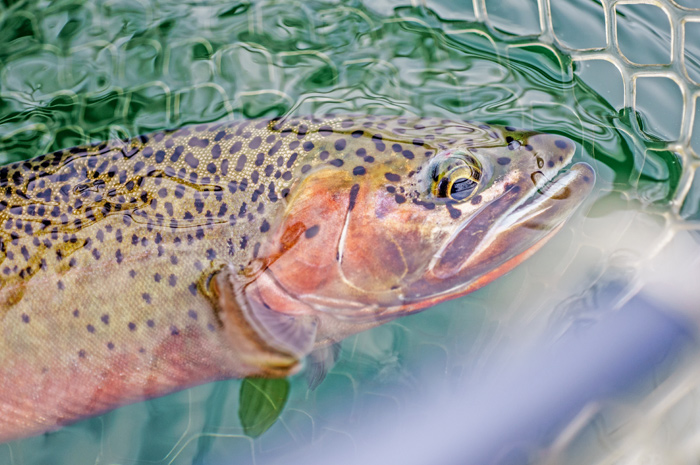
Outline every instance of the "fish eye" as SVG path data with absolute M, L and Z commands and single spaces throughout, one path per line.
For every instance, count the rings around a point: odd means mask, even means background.
M 481 167 L 478 161 L 465 153 L 458 157 L 452 156 L 436 164 L 433 169 L 431 174 L 433 185 L 432 192 L 434 196 L 438 198 L 460 202 L 464 201 L 471 197 L 478 187 L 482 172 Z

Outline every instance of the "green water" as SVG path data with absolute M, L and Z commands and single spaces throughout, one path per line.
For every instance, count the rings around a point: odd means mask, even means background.
M 538 39 L 539 27 L 536 2 L 488 1 L 490 23 L 477 22 L 472 5 L 452 0 L 429 2 L 428 7 L 392 0 L 380 2 L 338 1 L 225 2 L 221 1 L 4 1 L 0 3 L 0 163 L 20 160 L 65 147 L 195 123 L 237 118 L 336 112 L 436 116 L 510 125 L 566 135 L 578 143 L 577 158 L 593 164 L 599 174 L 595 199 L 582 214 L 587 218 L 606 216 L 633 205 L 657 211 L 669 211 L 682 179 L 681 157 L 667 148 L 680 124 L 663 84 L 651 84 L 649 102 L 639 101 L 635 113 L 615 88 L 615 73 L 602 62 L 581 62 Z M 265 459 L 316 441 L 347 443 L 354 439 L 343 432 L 343 426 L 370 421 L 375 411 L 390 412 L 410 409 L 407 399 L 433 385 L 448 386 L 476 363 L 479 352 L 507 321 L 508 309 L 514 304 L 496 296 L 507 287 L 543 282 L 544 276 L 525 269 L 477 293 L 345 340 L 338 364 L 316 390 L 310 391 L 302 373 L 292 379 L 288 403 L 279 421 L 257 440 L 246 437 L 237 417 L 240 381 L 215 383 L 124 408 L 53 433 L 0 446 L 0 464 L 30 464 L 263 463 Z M 599 22 L 603 12 L 597 2 L 579 0 L 553 5 L 554 31 L 566 46 L 593 47 L 606 39 Z M 661 24 L 639 40 L 634 12 L 620 12 L 621 50 L 633 48 L 635 60 L 656 62 L 664 53 L 665 35 Z M 651 41 L 648 53 L 634 47 L 634 40 Z M 696 204 L 686 202 L 686 217 L 698 216 Z

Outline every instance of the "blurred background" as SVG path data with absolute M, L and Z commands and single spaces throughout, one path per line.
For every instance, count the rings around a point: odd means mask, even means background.
M 700 352 L 696 341 L 700 312 L 700 4 L 697 0 L 451 0 L 293 1 L 4 0 L 0 2 L 0 162 L 5 163 L 76 145 L 207 121 L 333 112 L 434 116 L 510 125 L 568 136 L 577 143 L 577 158 L 593 165 L 599 177 L 592 197 L 552 241 L 520 267 L 482 290 L 344 340 L 338 362 L 316 390 L 310 390 L 303 373 L 292 378 L 289 400 L 274 426 L 255 440 L 245 435 L 238 418 L 240 380 L 214 383 L 120 409 L 43 436 L 0 445 L 0 464 L 285 464 L 289 463 L 518 464 L 697 464 L 700 459 Z

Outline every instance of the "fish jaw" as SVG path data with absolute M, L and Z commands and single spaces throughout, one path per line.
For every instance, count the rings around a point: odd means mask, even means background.
M 556 234 L 591 192 L 595 179 L 595 173 L 589 164 L 580 162 L 544 186 L 538 186 L 527 196 L 514 200 L 522 188 L 515 184 L 497 200 L 491 207 L 504 212 L 493 216 L 486 209 L 468 220 L 434 258 L 429 271 L 423 280 L 415 283 L 412 289 L 413 293 L 407 293 L 406 298 L 408 304 L 395 310 L 404 313 L 407 308 L 412 311 L 475 291 L 511 270 L 531 256 Z M 473 234 L 473 230 L 488 231 L 484 235 Z M 443 288 L 441 292 L 434 291 Z

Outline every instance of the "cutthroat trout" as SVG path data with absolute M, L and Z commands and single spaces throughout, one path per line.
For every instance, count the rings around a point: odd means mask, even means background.
M 253 376 L 282 377 L 294 372 L 306 355 L 353 334 L 479 288 L 518 265 L 551 237 L 591 191 L 596 174 L 585 162 L 569 166 L 576 146 L 564 137 L 461 121 L 419 118 L 325 116 L 207 124 L 60 151 L 0 168 L 0 442 L 36 434 L 119 406 L 213 380 Z

